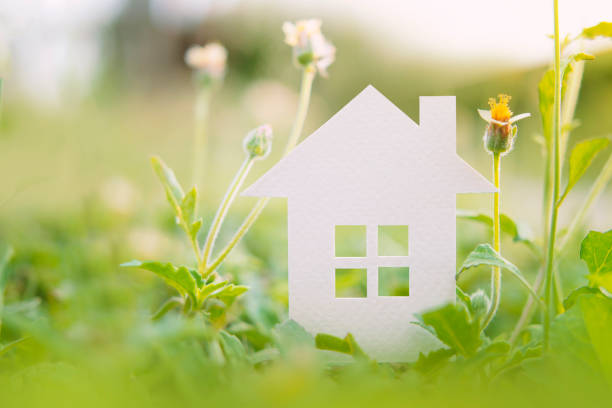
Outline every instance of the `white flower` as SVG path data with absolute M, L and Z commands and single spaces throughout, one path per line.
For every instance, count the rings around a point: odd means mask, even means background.
M 187 50 L 185 54 L 185 61 L 188 66 L 194 70 L 203 72 L 208 74 L 214 78 L 222 78 L 225 72 L 227 57 L 227 51 L 224 46 L 219 43 L 213 42 L 204 46 L 194 45 Z
M 285 42 L 293 48 L 293 54 L 296 61 L 299 65 L 306 66 L 313 64 L 321 75 L 327 76 L 327 68 L 334 62 L 336 49 L 323 35 L 321 31 L 321 20 L 317 19 L 310 19 L 306 20 L 300 20 L 295 23 L 285 22 L 282 27 L 285 37 Z

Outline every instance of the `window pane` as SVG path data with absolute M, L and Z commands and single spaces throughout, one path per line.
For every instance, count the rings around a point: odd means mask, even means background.
M 408 226 L 381 226 L 378 227 L 378 255 L 383 256 L 408 256 Z
M 409 296 L 409 267 L 379 267 L 379 296 Z
M 335 257 L 366 257 L 366 225 L 337 225 L 335 228 Z
M 338 298 L 346 298 L 367 297 L 367 269 L 335 269 L 335 296 Z

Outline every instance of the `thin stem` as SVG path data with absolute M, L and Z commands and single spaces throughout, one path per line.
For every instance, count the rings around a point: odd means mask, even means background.
M 551 205 L 551 216 L 549 226 L 549 235 L 547 253 L 545 281 L 545 299 L 546 307 L 544 313 L 544 348 L 548 349 L 550 327 L 555 307 L 553 276 L 558 209 L 559 192 L 560 184 L 560 154 L 561 132 L 561 86 L 560 53 L 558 8 L 558 0 L 553 0 L 554 6 L 554 36 L 555 58 L 554 64 L 555 82 L 554 100 L 553 123 L 553 168 L 554 172 L 553 183 L 553 199 Z
M 493 153 L 493 165 L 494 183 L 497 190 L 494 194 L 493 200 L 494 214 L 493 218 L 494 224 L 494 248 L 497 253 L 501 253 L 501 239 L 500 216 L 500 203 L 501 205 L 500 190 L 501 160 L 500 153 Z M 495 316 L 500 304 L 501 296 L 501 269 L 498 267 L 493 267 L 492 270 L 491 295 L 491 305 L 483 323 L 481 330 L 485 330 Z
M 203 175 L 206 161 L 207 149 L 207 127 L 211 94 L 210 90 L 203 87 L 199 86 L 196 93 L 194 108 L 194 134 L 192 176 L 192 184 L 197 186 L 199 181 L 203 179 Z
M 304 124 L 308 111 L 312 89 L 312 85 L 316 74 L 316 70 L 313 66 L 304 67 L 302 78 L 298 108 L 293 126 L 284 151 L 283 157 L 293 150 L 297 144 L 302 133 Z M 219 266 L 255 222 L 269 201 L 269 198 L 265 197 L 259 199 L 245 220 L 229 242 L 212 264 L 206 268 L 206 272 L 209 273 L 215 270 Z
M 567 142 L 571 132 L 570 124 L 573 120 L 584 73 L 584 62 L 580 61 L 574 64 L 574 69 L 568 75 L 565 97 L 562 102 L 562 115 L 568 127 L 562 130 L 562 144 L 560 148 L 560 166 L 562 167 L 566 152 Z M 612 157 L 604 167 L 585 201 L 571 223 L 563 240 L 558 247 L 557 253 L 562 253 L 569 240 L 576 232 L 590 208 L 612 176 Z M 546 165 L 544 187 L 545 191 L 544 210 L 544 231 L 548 231 L 551 211 L 552 193 L 552 144 L 550 140 L 547 146 Z M 526 302 L 519 319 L 510 337 L 510 342 L 514 343 L 523 329 L 532 319 L 536 305 L 533 298 L 529 297 Z M 559 274 L 559 270 L 555 267 L 555 294 L 558 311 L 562 305 L 563 296 Z M 539 292 L 544 281 L 545 269 L 543 265 L 538 272 L 534 285 L 534 291 Z M 606 176 L 606 168 L 608 173 Z
M 219 231 L 222 224 L 228 211 L 247 175 L 254 161 L 254 156 L 249 155 L 243 163 L 229 187 L 218 209 L 208 234 L 204 247 L 202 255 L 201 269 L 203 269 L 207 263 L 210 256 Z M 203 270 L 199 272 L 204 272 Z
M 313 81 L 316 74 L 316 70 L 312 65 L 304 68 L 302 77 L 298 108 L 293 126 L 284 151 L 283 157 L 287 155 L 297 144 L 302 133 L 310 102 Z
M 257 202 L 243 223 L 239 228 L 236 233 L 212 264 L 207 267 L 207 274 L 215 270 L 224 260 L 247 232 L 257 219 L 267 204 L 270 199 L 266 197 L 258 200 Z

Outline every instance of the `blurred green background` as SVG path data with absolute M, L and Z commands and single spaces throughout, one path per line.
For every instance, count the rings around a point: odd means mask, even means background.
M 289 6 L 267 2 L 202 2 L 211 6 L 203 12 L 188 11 L 173 18 L 171 11 L 191 2 L 116 1 L 112 12 L 91 1 L 92 15 L 71 26 L 66 17 L 15 21 L 26 12 L 45 14 L 5 2 L 4 26 L 17 26 L 12 37 L 9 29 L 2 31 L 4 79 L 0 134 L 0 245 L 16 248 L 5 302 L 32 301 L 32 313 L 47 317 L 49 329 L 24 347 L 41 352 L 29 354 L 31 360 L 45 361 L 45 354 L 76 352 L 118 358 L 138 342 L 134 329 L 144 325 L 152 311 L 172 292 L 157 278 L 146 272 L 122 269 L 118 265 L 133 258 L 192 263 L 189 247 L 176 226 L 148 159 L 159 154 L 187 186 L 191 176 L 194 89 L 190 70 L 184 65 L 183 54 L 190 45 L 218 41 L 228 48 L 228 71 L 223 85 L 212 101 L 209 128 L 209 145 L 200 211 L 207 225 L 244 155 L 241 144 L 244 133 L 262 123 L 271 123 L 275 137 L 272 155 L 257 163 L 246 185 L 278 161 L 296 111 L 300 72 L 291 62 L 291 48 L 283 43 L 282 21 L 321 13 L 324 32 L 338 50 L 328 79 L 317 77 L 304 135 L 310 134 L 368 84 L 372 84 L 411 117 L 418 118 L 418 95 L 457 95 L 457 150 L 463 158 L 485 175 L 490 175 L 490 158 L 481 147 L 485 124 L 475 110 L 487 107 L 487 99 L 503 92 L 512 95 L 511 108 L 515 113 L 532 112 L 533 118 L 520 122 L 516 148 L 503 162 L 503 211 L 541 235 L 543 163 L 540 146 L 535 140 L 541 129 L 536 87 L 547 66 L 548 55 L 498 59 L 505 46 L 514 50 L 512 30 L 521 31 L 518 21 L 498 36 L 498 50 L 459 53 L 442 47 L 425 50 L 419 35 L 396 40 L 360 20 L 354 9 L 345 15 L 318 2 L 311 6 L 293 1 Z M 286 318 L 286 206 L 282 200 L 274 200 L 220 271 L 254 288 L 241 301 L 246 305 L 257 304 L 254 310 L 271 310 L 270 325 Z M 576 116 L 582 124 L 572 134 L 570 146 L 582 139 L 611 134 L 612 52 L 600 47 L 595 61 L 587 63 Z M 508 280 L 499 317 L 491 328 L 493 334 L 513 325 L 526 297 Z M 491 240 L 487 229 L 466 221 L 458 221 L 458 263 L 479 243 Z M 578 260 L 578 237 L 563 256 L 565 288 L 571 289 L 583 282 L 586 269 Z M 606 230 L 612 227 L 612 191 L 610 187 L 595 207 L 584 228 Z M 532 280 L 539 266 L 529 250 L 508 240 L 503 242 L 504 252 Z M 579 205 L 602 162 L 597 162 L 569 197 L 561 225 Z M 254 201 L 239 197 L 220 236 L 223 242 L 236 229 Z M 490 196 L 458 196 L 458 208 L 490 212 Z M 468 272 L 460 284 L 469 290 L 489 286 L 485 269 Z M 43 5 L 45 13 L 56 5 L 55 15 L 69 15 L 78 2 L 58 1 Z M 538 41 L 546 45 L 550 14 L 544 14 Z M 478 3 L 467 2 L 459 13 L 478 14 Z M 494 36 L 497 29 L 483 20 L 482 36 Z M 18 334 L 8 326 L 1 335 L 7 341 Z M 77 68 L 94 67 L 85 73 Z

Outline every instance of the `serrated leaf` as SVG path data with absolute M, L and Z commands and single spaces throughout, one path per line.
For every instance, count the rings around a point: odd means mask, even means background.
M 122 264 L 121 266 L 128 267 L 135 267 L 152 272 L 165 279 L 164 280 L 169 284 L 179 291 L 179 293 L 189 295 L 194 302 L 196 302 L 198 293 L 196 280 L 192 271 L 188 268 L 184 266 L 177 267 L 170 263 L 165 263 L 150 261 L 143 261 L 134 260 L 130 262 Z
M 356 360 L 369 360 L 369 358 L 357 343 L 352 334 L 348 333 L 343 339 L 329 334 L 317 334 L 315 337 L 315 346 L 319 349 L 333 351 L 353 356 Z
M 604 288 L 609 292 L 612 292 L 612 229 L 604 233 L 594 231 L 590 231 L 582 242 L 580 252 L 580 257 L 587 265 L 590 273 L 587 277 L 591 285 L 596 287 L 600 286 Z
M 165 190 L 169 202 L 175 211 L 177 216 L 179 216 L 181 212 L 181 203 L 185 194 L 173 171 L 158 157 L 155 156 L 151 158 L 152 167 L 160 180 Z
M 561 205 L 567 195 L 584 174 L 593 161 L 596 155 L 603 149 L 608 146 L 609 142 L 608 138 L 595 138 L 580 142 L 573 148 L 570 155 L 568 183 L 564 192 L 560 198 L 557 205 Z
M 449 361 L 457 352 L 453 349 L 444 348 L 436 350 L 427 353 L 429 354 L 420 353 L 418 358 L 414 365 L 415 369 L 423 374 L 428 375 L 434 374 L 442 368 L 446 366 Z
M 479 322 L 471 317 L 465 305 L 461 304 L 447 304 L 438 308 L 416 315 L 418 321 L 414 323 L 430 332 L 442 342 L 453 350 L 462 355 L 468 357 L 474 355 L 482 343 L 482 339 L 480 335 L 480 326 Z
M 582 35 L 589 39 L 593 39 L 597 37 L 607 37 L 612 38 L 612 22 L 601 22 L 594 26 L 586 28 L 582 31 Z
M 197 199 L 197 191 L 195 186 L 186 194 L 185 194 L 180 204 L 183 219 L 190 227 L 195 220 Z
M 588 375 L 591 379 L 595 376 L 601 376 L 607 380 L 608 386 L 612 385 L 612 329 L 612 300 L 601 295 L 585 295 L 579 297 L 574 305 L 564 313 L 556 317 L 552 323 L 550 331 L 550 347 L 555 363 L 560 365 L 559 373 L 572 373 L 573 378 L 577 375 Z
M 498 267 L 511 273 L 531 294 L 537 301 L 542 302 L 531 286 L 525 279 L 518 268 L 500 255 L 488 244 L 480 244 L 470 253 L 457 274 L 457 278 L 467 269 L 481 265 L 486 265 Z

